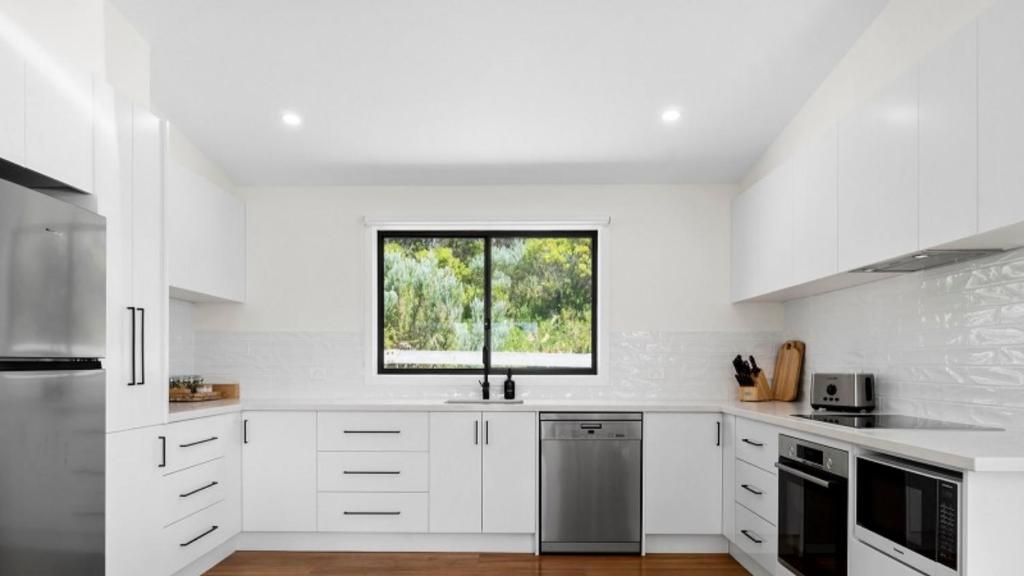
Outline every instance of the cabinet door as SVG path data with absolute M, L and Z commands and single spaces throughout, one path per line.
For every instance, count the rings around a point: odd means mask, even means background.
M 833 124 L 826 131 L 803 147 L 796 155 L 794 161 L 794 175 L 792 243 L 793 253 L 793 284 L 800 284 L 836 274 L 836 236 L 837 214 L 836 209 L 837 187 L 837 129 Z
M 645 473 L 645 531 L 650 534 L 722 534 L 722 422 L 720 414 L 658 414 L 644 415 Z
M 483 533 L 534 533 L 536 526 L 537 494 L 536 490 L 537 474 L 537 422 L 535 413 L 485 413 L 483 417 L 484 425 L 483 476 Z
M 1019 38 L 1024 25 L 1024 3 L 1017 1 L 1001 1 L 979 19 L 979 228 L 983 232 L 1024 221 L 1024 147 L 1024 76 L 1020 72 L 1024 67 L 1024 47 Z
M 764 178 L 763 185 L 758 191 L 759 197 L 755 201 L 755 217 L 754 228 L 757 232 L 753 242 L 755 249 L 753 253 L 759 264 L 759 270 L 754 284 L 757 295 L 766 294 L 792 285 L 793 262 L 793 247 L 792 240 L 793 214 L 792 210 L 794 179 L 793 162 L 789 159 Z
M 162 555 L 160 534 L 163 527 L 163 508 L 159 505 L 165 436 L 162 425 L 115 433 L 107 435 L 106 474 L 106 572 L 108 576 L 135 576 L 141 574 L 163 574 L 166 560 Z
M 131 305 L 142 309 L 136 314 L 137 353 L 139 380 L 139 403 L 134 408 L 144 414 L 146 420 L 161 422 L 165 419 L 167 403 L 167 383 L 165 346 L 167 337 L 166 322 L 168 299 L 165 269 L 164 232 L 164 216 L 162 123 L 156 116 L 136 106 L 133 110 L 131 173 L 131 194 L 132 202 L 131 219 L 132 233 L 131 280 L 132 290 Z
M 921 248 L 929 248 L 977 234 L 978 225 L 978 108 L 977 25 L 971 24 L 928 56 L 920 66 L 920 114 L 919 118 L 920 158 L 920 218 L 919 244 Z
M 753 240 L 756 229 L 754 221 L 754 198 L 756 190 L 756 186 L 733 198 L 731 212 L 731 294 L 733 302 L 738 302 L 754 295 L 754 280 L 758 272 L 757 261 L 755 253 L 756 245 Z
M 918 138 L 917 73 L 915 69 L 865 104 L 839 125 L 838 150 L 838 264 L 840 271 L 847 271 L 913 252 L 918 248 Z
M 92 76 L 63 68 L 45 68 L 29 63 L 25 69 L 25 163 L 29 168 L 60 181 L 84 192 L 91 192 L 93 188 L 93 109 Z
M 24 164 L 25 160 L 25 64 L 20 55 L 6 39 L 0 38 L 0 75 L 4 80 L 4 89 L 0 91 L 0 158 L 19 164 Z
M 243 417 L 242 484 L 242 522 L 244 532 L 316 532 L 316 414 L 312 412 L 275 412 L 244 412 Z
M 482 428 L 480 413 L 446 413 L 436 412 L 430 414 L 430 451 L 429 526 L 431 532 L 452 533 L 478 533 L 482 530 L 481 517 Z

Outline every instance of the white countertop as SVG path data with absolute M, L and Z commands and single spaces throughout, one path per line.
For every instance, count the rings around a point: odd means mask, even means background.
M 966 471 L 993 472 L 1024 472 L 1024 433 L 1003 431 L 960 430 L 859 429 L 795 418 L 793 414 L 808 412 L 807 406 L 797 403 L 749 403 L 719 400 L 654 402 L 644 401 L 527 400 L 522 404 L 446 404 L 440 399 L 416 400 L 384 400 L 380 401 L 328 399 L 322 400 L 254 399 L 171 405 L 169 421 L 173 422 L 244 410 L 324 411 L 435 411 L 454 412 L 493 411 L 529 412 L 554 411 L 679 412 L 721 412 L 859 446 Z

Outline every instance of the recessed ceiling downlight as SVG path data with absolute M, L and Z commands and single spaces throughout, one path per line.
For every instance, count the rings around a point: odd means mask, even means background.
M 298 113 L 291 111 L 284 111 L 281 116 L 282 123 L 290 127 L 298 127 L 302 125 L 302 117 Z
M 677 122 L 681 119 L 682 115 L 681 111 L 675 108 L 671 108 L 663 111 L 661 117 L 662 121 L 667 124 L 673 124 Z

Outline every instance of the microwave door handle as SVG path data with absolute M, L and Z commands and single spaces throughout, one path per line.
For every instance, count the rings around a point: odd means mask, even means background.
M 832 482 L 814 476 L 782 463 L 776 461 L 775 467 L 780 470 L 798 477 L 804 480 L 825 488 L 828 489 L 832 487 Z

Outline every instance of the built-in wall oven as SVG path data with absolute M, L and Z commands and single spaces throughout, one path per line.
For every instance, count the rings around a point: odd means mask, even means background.
M 849 453 L 843 450 L 780 434 L 779 438 L 778 481 L 779 486 L 778 561 L 797 576 L 847 576 L 848 507 L 848 483 Z
M 866 453 L 857 457 L 855 538 L 897 560 L 931 576 L 954 576 L 960 574 L 960 559 L 961 529 L 960 506 L 962 475 L 943 469 L 883 455 Z

